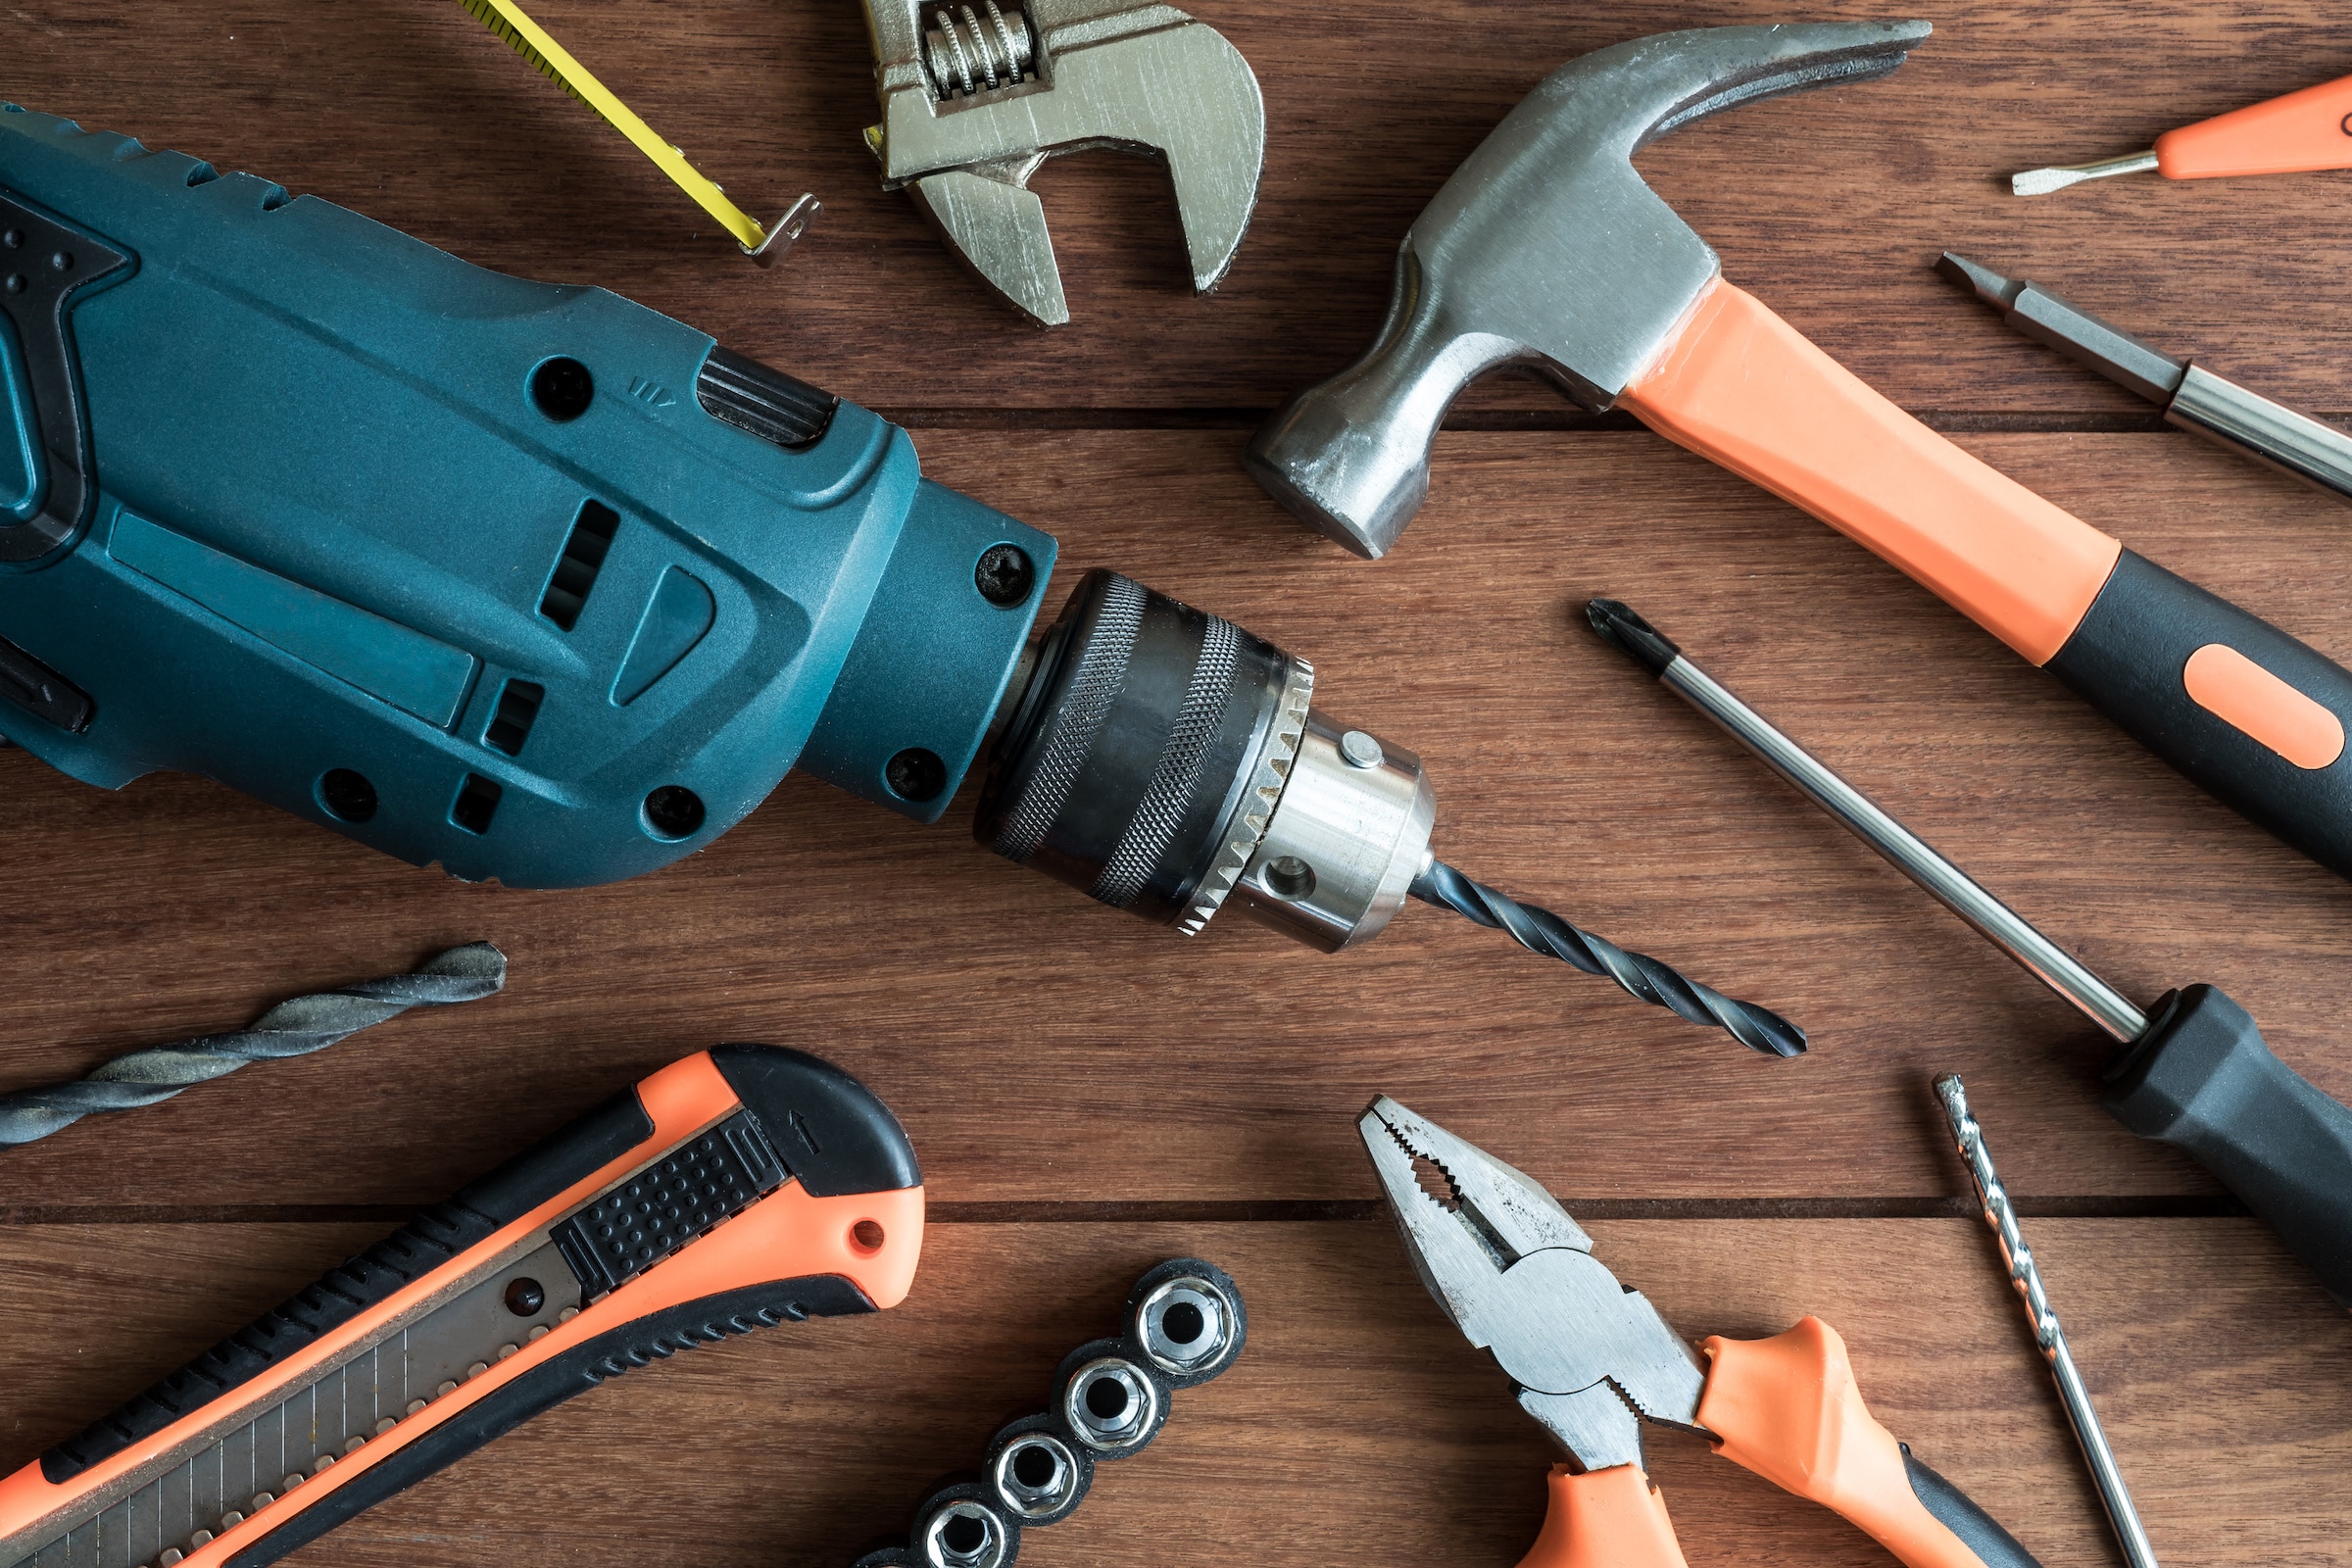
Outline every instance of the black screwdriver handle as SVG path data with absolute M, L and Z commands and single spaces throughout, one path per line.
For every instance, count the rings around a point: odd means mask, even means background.
M 2131 1131 L 2185 1151 L 2253 1209 L 2312 1271 L 2338 1304 L 2352 1310 L 2352 1109 L 2321 1091 L 2277 1058 L 2242 1006 L 2214 987 L 2198 983 L 2167 995 L 2158 1004 L 2148 1031 L 2112 1065 L 2103 1103 Z
M 2352 878 L 2352 756 L 2345 739 L 2352 724 L 2352 673 L 2261 618 L 2126 550 L 2072 636 L 2045 666 L 2142 744 L 2210 793 L 2336 873 Z

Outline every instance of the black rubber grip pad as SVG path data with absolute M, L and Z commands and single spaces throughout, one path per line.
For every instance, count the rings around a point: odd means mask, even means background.
M 911 1142 L 889 1107 L 858 1080 L 822 1059 L 789 1048 L 729 1043 L 715 1048 L 709 1054 L 747 1110 L 757 1117 L 783 1163 L 808 1195 L 819 1198 L 903 1190 L 921 1185 L 922 1179 Z
M 1958 1488 L 1913 1455 L 1907 1445 L 1900 1445 L 1906 1471 L 1915 1494 L 1932 1515 L 1944 1524 L 1988 1568 L 2040 1568 L 2040 1564 L 2012 1535 Z
M 2234 650 L 2328 710 L 2352 731 L 2352 673 L 2268 622 L 2125 550 L 2114 571 L 2073 634 L 2046 667 L 2147 748 L 2213 795 L 2328 868 L 2352 878 L 2352 746 L 2322 768 L 2302 768 L 2189 698 L 2182 679 L 2187 661 L 2200 649 L 2217 643 Z
M 874 1303 L 850 1280 L 829 1274 L 765 1284 L 707 1298 L 622 1324 L 529 1370 L 286 1520 L 228 1559 L 228 1568 L 262 1568 L 494 1440 L 552 1406 L 629 1371 L 682 1350 L 783 1322 L 875 1311 Z M 300 1503 L 298 1491 L 275 1506 Z
M 2188 1152 L 2262 1218 L 2312 1271 L 2338 1304 L 2352 1310 L 2352 1110 L 2313 1086 L 2275 1056 L 2247 1012 L 2217 988 L 2200 983 L 2161 999 L 2148 1031 L 2112 1065 L 2104 1104 L 2130 1130 Z
M 42 1475 L 59 1485 L 226 1394 L 482 1241 L 505 1225 L 653 1137 L 654 1126 L 632 1090 L 625 1091 L 463 1190 L 451 1200 L 428 1209 L 394 1234 L 328 1271 L 317 1281 L 40 1457 Z

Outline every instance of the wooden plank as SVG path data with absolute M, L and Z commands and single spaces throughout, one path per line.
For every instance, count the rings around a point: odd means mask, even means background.
M 976 1460 L 997 1420 L 1043 1406 L 1060 1356 L 1112 1327 L 1126 1286 L 1159 1257 L 1197 1252 L 1234 1271 L 1250 1307 L 1250 1348 L 1226 1378 L 1178 1397 L 1170 1424 L 1146 1453 L 1104 1469 L 1078 1514 L 1024 1541 L 1022 1559 L 1043 1568 L 1334 1558 L 1375 1564 L 1515 1562 L 1539 1526 L 1548 1440 L 1514 1407 L 1505 1379 L 1447 1325 L 1412 1276 L 1385 1220 L 1349 1224 L 933 1226 L 915 1295 L 886 1315 L 772 1330 L 674 1358 L 570 1401 L 289 1560 L 359 1568 L 550 1562 L 847 1563 L 872 1536 L 899 1529 L 934 1479 Z M 2348 1524 L 2339 1478 L 2352 1450 L 2352 1323 L 2289 1272 L 2249 1221 L 2038 1221 L 2031 1233 L 2156 1548 L 2168 1564 L 2321 1561 Z M 1873 1413 L 2052 1564 L 2112 1560 L 2104 1524 L 1981 1225 L 1950 1221 L 1598 1222 L 1594 1251 L 1687 1333 L 1759 1337 L 1814 1311 L 1842 1331 Z M 325 1226 L 0 1227 L 0 1464 L 17 1464 L 368 1236 Z M 1741 1563 L 1885 1564 L 1884 1552 L 1838 1519 L 1708 1455 L 1697 1441 L 1655 1430 L 1646 1449 L 1693 1568 Z M 1504 1149 L 1531 1121 L 1463 1128 Z
M 1580 8 L 1393 0 L 1194 5 L 1252 61 L 1269 106 L 1269 149 L 1256 223 L 1218 298 L 1186 301 L 1178 230 L 1163 177 L 1148 165 L 1107 155 L 1060 160 L 1041 175 L 1076 323 L 1038 333 L 959 272 L 903 196 L 883 192 L 858 133 L 875 115 L 864 28 L 849 0 L 702 0 L 683 8 L 544 0 L 533 12 L 751 212 L 771 217 L 805 186 L 821 194 L 827 213 L 785 269 L 761 275 L 618 137 L 507 53 L 450 0 L 410 0 L 359 10 L 262 0 L 224 7 L 119 7 L 100 0 L 27 0 L 16 10 L 0 93 L 321 194 L 503 271 L 609 285 L 856 400 L 891 410 L 1170 409 L 1263 411 L 1360 353 L 1386 305 L 1395 244 L 1453 168 L 1548 69 L 1596 47 L 1671 27 L 1788 20 L 1767 1 Z M 2352 316 L 2335 262 L 2345 173 L 2185 184 L 2141 177 L 2028 203 L 2008 196 L 2002 176 L 2020 168 L 2132 151 L 2167 128 L 2352 70 L 2332 9 L 2314 0 L 2150 12 L 2116 0 L 2006 1 L 1940 12 L 1936 37 L 1887 81 L 1752 107 L 1672 136 L 1643 154 L 1642 169 L 1741 281 L 1902 405 L 1942 413 L 2141 414 L 2143 404 L 2011 334 L 1927 270 L 1946 246 L 2024 270 L 2152 339 L 2304 407 L 2352 410 L 2342 368 Z M 1560 411 L 1549 388 L 1502 379 L 1472 395 L 1465 414 Z M 1826 13 L 1878 18 L 1885 8 L 1841 3 Z
M 549 894 L 466 886 L 399 864 L 194 779 L 148 779 L 116 796 L 70 784 L 22 754 L 4 753 L 16 984 L 0 993 L 0 1086 L 55 1079 L 138 1044 L 240 1024 L 274 997 L 405 966 L 444 944 L 493 937 L 514 959 L 505 998 L 391 1024 L 311 1059 L 279 1063 L 9 1155 L 9 1205 L 420 1204 L 663 1061 L 722 1039 L 766 1039 L 820 1051 L 868 1078 L 909 1124 L 943 1200 L 1296 1201 L 1370 1195 L 1347 1118 L 1377 1091 L 1524 1121 L 1523 1163 L 1564 1194 L 1608 1200 L 1932 1199 L 1965 1192 L 1926 1089 L 1935 1070 L 1967 1073 L 2022 1194 L 2210 1195 L 2186 1161 L 2125 1135 L 2094 1104 L 2105 1046 L 2092 1030 L 1572 621 L 1591 594 L 1627 597 L 1751 700 L 2136 998 L 2210 979 L 2253 1008 L 2282 1055 L 2333 1094 L 2352 1097 L 2339 951 L 2352 889 L 2216 805 L 1890 568 L 1760 493 L 1643 434 L 1447 436 L 1431 509 L 1390 562 L 1365 566 L 1287 523 L 1237 469 L 1238 433 L 1031 433 L 1011 464 L 1000 435 L 936 433 L 923 440 L 934 472 L 1062 535 L 1064 575 L 1111 563 L 1311 657 L 1328 710 L 1421 752 L 1439 786 L 1438 849 L 1470 871 L 1802 1021 L 1817 1044 L 1804 1061 L 1772 1062 L 1418 904 L 1362 950 L 1326 958 L 1228 916 L 1188 942 L 1003 863 L 968 841 L 968 802 L 927 830 L 798 778 L 713 849 L 635 884 Z M 1990 461 L 2342 657 L 2352 652 L 2339 511 L 2282 480 L 2253 479 L 2184 436 L 1968 437 Z

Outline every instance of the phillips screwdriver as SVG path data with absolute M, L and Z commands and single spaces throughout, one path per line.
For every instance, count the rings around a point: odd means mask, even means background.
M 2352 1112 L 2277 1058 L 2244 1009 L 2215 986 L 2199 983 L 2168 991 L 2145 1012 L 1699 669 L 1671 642 L 1621 602 L 1595 599 L 1586 607 L 1592 629 L 1726 731 L 1988 940 L 2090 1018 L 2124 1047 L 2106 1068 L 2102 1103 L 2128 1129 L 2189 1153 L 2269 1224 L 2340 1304 L 2352 1309 Z
M 2013 194 L 2025 196 L 2045 194 L 2087 180 L 2155 171 L 2172 180 L 2352 169 L 2352 75 L 2259 103 L 2166 132 L 2146 151 L 2081 165 L 2043 168 L 2012 176 Z
M 785 1322 L 894 1307 L 909 1290 L 924 1234 L 922 1179 L 906 1133 L 884 1103 L 855 1079 L 815 1057 L 777 1046 L 724 1045 L 675 1061 L 417 1217 L 86 1429 L 0 1481 L 0 1564 L 40 1568 L 262 1568 L 568 1397 L 677 1351 Z
M 2168 422 L 2194 431 L 2347 500 L 2352 500 L 2352 436 L 2236 385 L 2191 362 L 2165 353 L 2032 282 L 2008 276 L 1954 253 L 1942 253 L 1936 270 L 2002 313 L 2006 324 L 2163 407 Z

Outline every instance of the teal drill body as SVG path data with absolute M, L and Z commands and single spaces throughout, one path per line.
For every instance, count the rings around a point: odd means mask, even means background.
M 920 477 L 909 438 L 886 420 L 715 346 L 710 337 L 599 288 L 538 284 L 487 271 L 326 202 L 10 105 L 0 111 L 0 733 L 76 778 L 113 789 L 156 769 L 200 772 L 416 863 L 517 886 L 596 885 L 654 869 L 706 843 L 750 812 L 795 764 L 920 820 L 936 820 L 975 758 L 1026 638 L 1055 552 L 1051 537 Z

